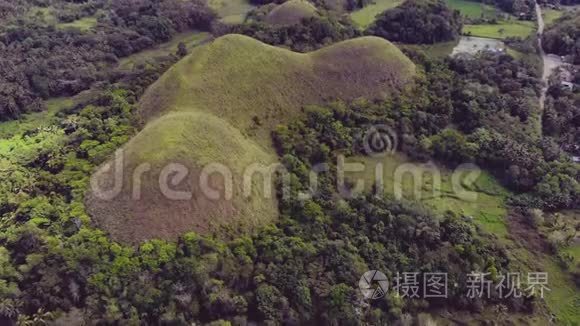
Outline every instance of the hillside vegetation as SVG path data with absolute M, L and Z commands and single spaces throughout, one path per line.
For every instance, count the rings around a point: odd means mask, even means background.
M 145 177 L 143 183 L 139 186 L 132 184 L 133 173 L 125 173 L 123 181 L 125 185 L 132 185 L 132 189 L 139 187 L 143 196 L 135 201 L 132 190 L 125 192 L 112 203 L 90 196 L 88 200 L 91 213 L 97 218 L 97 223 L 116 240 L 129 243 L 134 243 L 153 238 L 160 238 L 174 240 L 186 230 L 195 230 L 202 233 L 207 232 L 210 226 L 231 223 L 243 229 L 248 229 L 277 216 L 277 208 L 274 201 L 265 199 L 263 189 L 254 179 L 253 194 L 250 198 L 243 197 L 243 168 L 254 164 L 269 165 L 276 159 L 255 143 L 243 136 L 237 129 L 215 116 L 199 113 L 172 113 L 157 120 L 149 125 L 125 146 L 123 171 L 135 171 L 138 165 L 144 163 L 151 164 L 153 173 Z M 202 168 L 210 163 L 220 163 L 229 168 L 234 176 L 234 187 L 232 200 L 212 200 L 199 190 L 199 180 Z M 159 174 L 168 163 L 181 163 L 190 171 L 187 180 L 177 189 L 197 194 L 192 199 L 177 201 L 165 198 L 159 187 Z M 102 170 L 96 173 L 96 179 L 106 182 L 114 179 L 113 170 Z M 223 193 L 225 184 L 224 179 L 214 178 L 209 182 Z
M 272 127 L 297 115 L 304 105 L 319 103 L 331 99 L 351 100 L 359 97 L 382 98 L 394 89 L 403 87 L 412 77 L 414 70 L 412 62 L 393 45 L 387 41 L 376 37 L 367 37 L 350 40 L 307 54 L 301 54 L 266 45 L 251 38 L 239 35 L 227 35 L 206 46 L 195 49 L 191 54 L 173 67 L 154 84 L 143 97 L 140 103 L 140 112 L 144 122 L 170 111 L 194 112 L 203 111 L 218 115 L 246 133 L 260 133 L 262 139 L 269 142 L 269 131 L 265 128 L 254 130 L 257 125 Z
M 0 93 L 0 121 L 19 119 L 22 114 L 45 110 L 44 101 L 50 98 L 72 96 L 91 88 L 94 84 L 113 82 L 120 77 L 114 70 L 121 59 L 169 41 L 176 35 L 196 29 L 207 31 L 215 16 L 202 0 L 189 1 L 173 0 L 114 1 L 96 0 L 90 2 L 55 0 L 50 1 L 33 1 L 37 4 L 44 3 L 44 7 L 34 7 L 20 2 L 0 3 L 0 17 L 5 17 L 0 24 Z
M 545 89 L 536 64 L 536 39 L 506 39 L 505 45 L 521 53 L 493 51 L 450 56 L 461 24 L 493 26 L 533 18 L 533 0 L 485 0 L 486 6 L 462 0 L 412 0 L 379 16 L 372 28 L 380 37 L 357 38 L 370 32 L 355 25 L 349 14 L 397 0 L 306 0 L 317 8 L 316 15 L 290 25 L 268 24 L 265 16 L 288 0 L 0 0 L 0 121 L 0 129 L 0 325 L 532 325 L 580 325 L 580 165 L 575 162 L 580 153 L 580 71 L 550 77 L 543 109 L 539 100 Z M 370 270 L 386 275 L 389 287 L 365 292 Z M 556 45 L 570 46 L 567 61 L 573 54 L 573 25 L 566 36 L 554 35 Z M 497 18 L 477 14 L 488 6 L 497 5 Z M 548 29 L 565 31 L 568 19 L 564 16 Z M 573 80 L 573 90 L 561 85 L 560 78 Z M 445 2 L 461 8 L 463 16 L 445 6 Z M 484 30 L 502 37 L 498 29 Z
M 545 50 L 549 53 L 552 53 L 564 56 L 570 56 L 571 61 L 576 64 L 580 63 L 580 16 L 575 12 L 563 17 L 546 31 L 542 37 Z
M 233 220 L 243 224 L 255 224 L 256 220 L 271 220 L 276 214 L 273 199 L 257 194 L 247 202 L 234 195 L 231 201 L 207 203 L 202 200 L 192 205 L 189 201 L 177 203 L 161 196 L 155 186 L 161 169 L 167 164 L 178 162 L 196 171 L 208 163 L 219 162 L 231 169 L 235 180 L 250 163 L 270 162 L 267 152 L 273 154 L 270 144 L 270 133 L 276 125 L 299 116 L 303 106 L 335 99 L 349 101 L 359 97 L 374 99 L 384 98 L 410 81 L 414 74 L 414 64 L 393 45 L 381 38 L 367 37 L 347 41 L 307 54 L 302 54 L 266 45 L 251 38 L 239 35 L 230 35 L 219 38 L 210 44 L 194 49 L 190 55 L 175 65 L 148 90 L 141 100 L 139 114 L 144 123 L 152 121 L 125 149 L 125 170 L 132 174 L 133 168 L 143 163 L 151 163 L 153 171 L 144 177 L 141 200 L 136 201 L 131 198 L 131 176 L 125 176 L 123 194 L 109 201 L 93 197 L 88 201 L 89 211 L 118 241 L 133 242 L 158 237 L 172 239 L 189 230 L 206 233 Z M 112 174 L 98 173 L 95 178 L 99 184 L 110 185 Z M 195 199 L 201 196 L 193 189 Z M 200 211 L 196 205 L 207 208 Z
M 394 42 L 410 43 L 415 44 L 430 44 L 450 41 L 458 38 L 462 27 L 461 15 L 458 11 L 450 9 L 444 1 L 440 0 L 419 1 L 413 0 L 408 0 L 399 6 L 384 12 L 376 18 L 375 22 L 366 30 L 366 33 L 382 37 Z

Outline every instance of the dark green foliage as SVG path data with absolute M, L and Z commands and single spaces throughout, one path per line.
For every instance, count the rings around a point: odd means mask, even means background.
M 272 45 L 278 45 L 288 47 L 295 51 L 306 52 L 314 50 L 332 43 L 356 37 L 361 34 L 348 20 L 336 18 L 332 16 L 315 16 L 304 20 L 300 24 L 285 26 L 273 26 L 265 23 L 255 22 L 228 27 L 222 34 L 231 33 L 243 34 L 257 39 L 265 43 Z
M 178 45 L 178 49 L 176 55 L 179 57 L 183 57 L 187 55 L 188 53 L 187 48 L 185 44 L 186 43 L 180 42 Z
M 200 1 L 185 2 L 172 0 L 158 1 L 139 1 L 135 2 L 119 1 L 110 2 L 99 0 L 89 7 L 84 6 L 74 7 L 79 16 L 84 16 L 101 7 L 108 15 L 102 16 L 94 30 L 84 31 L 73 29 L 60 29 L 33 21 L 27 24 L 9 25 L 0 29 L 0 56 L 3 60 L 0 70 L 0 121 L 18 118 L 21 113 L 42 110 L 42 100 L 51 97 L 70 96 L 87 89 L 97 81 L 105 81 L 116 78 L 110 72 L 119 59 L 168 40 L 178 32 L 194 29 L 208 29 L 215 15 Z M 62 18 L 66 21 L 76 17 Z
M 529 19 L 534 16 L 535 12 L 535 2 L 532 0 L 492 0 L 491 2 L 504 11 L 511 13 L 517 16 L 523 15 L 524 17 Z M 484 3 L 487 3 L 487 1 L 480 1 Z
M 578 157 L 580 157 L 580 120 L 580 90 L 577 86 L 573 91 L 567 89 L 563 89 L 558 80 L 549 87 L 542 123 L 545 135 L 553 137 L 556 143 L 564 150 L 569 152 Z M 576 72 L 575 80 L 576 86 L 580 81 L 580 72 Z
M 34 197 L 23 202 L 17 197 L 1 217 L 13 225 L 0 233 L 0 247 L 6 251 L 2 277 L 9 281 L 0 289 L 6 293 L 2 312 L 13 306 L 17 314 L 33 316 L 40 309 L 47 311 L 68 311 L 76 307 L 85 309 L 85 318 L 94 322 L 199 323 L 234 321 L 291 323 L 354 324 L 375 321 L 391 322 L 403 312 L 415 313 L 427 307 L 469 307 L 469 302 L 458 305 L 466 289 L 460 276 L 474 270 L 507 271 L 509 263 L 503 249 L 478 231 L 470 221 L 452 215 L 438 216 L 416 204 L 399 202 L 371 195 L 341 200 L 334 198 L 336 179 L 330 175 L 320 176 L 320 195 L 305 201 L 290 196 L 279 203 L 282 215 L 277 225 L 264 227 L 254 235 L 226 241 L 186 233 L 177 243 L 150 241 L 135 249 L 113 243 L 101 232 L 91 227 L 81 202 L 90 171 L 132 134 L 130 92 L 111 91 L 81 108 L 73 109 L 63 125 L 67 135 L 56 137 L 66 146 L 45 146 L 41 160 L 34 154 L 26 159 L 37 174 L 29 191 Z M 410 99 L 398 99 L 398 105 L 359 103 L 357 108 L 338 104 L 328 108 L 311 108 L 303 120 L 278 129 L 275 138 L 280 155 L 291 174 L 293 193 L 307 190 L 309 169 L 312 164 L 327 162 L 333 165 L 335 153 L 359 153 L 358 137 L 367 124 L 390 123 L 399 114 L 407 115 L 415 109 L 406 111 L 402 105 Z M 392 297 L 372 302 L 372 309 L 364 309 L 356 285 L 361 275 L 369 269 L 380 269 L 392 278 L 399 271 L 429 271 L 448 272 L 460 286 L 451 293 L 448 301 L 433 299 L 417 303 Z M 441 75 L 432 79 L 444 81 L 449 71 L 442 70 Z M 420 103 L 429 91 L 415 98 Z
M 280 160 L 290 172 L 290 197 L 280 198 L 280 219 L 276 224 L 263 227 L 254 234 L 225 240 L 185 233 L 176 243 L 153 240 L 134 248 L 116 244 L 92 225 L 82 202 L 92 171 L 135 133 L 133 110 L 138 96 L 178 58 L 171 57 L 153 67 L 138 67 L 134 72 L 110 77 L 117 85 L 97 90 L 97 96 L 62 112 L 59 123 L 49 128 L 25 130 L 10 139 L 10 146 L 0 146 L 0 280 L 0 323 L 37 319 L 54 319 L 58 313 L 80 311 L 84 321 L 99 324 L 246 324 L 250 323 L 321 324 L 391 324 L 404 313 L 415 315 L 428 309 L 473 310 L 504 304 L 512 312 L 530 312 L 534 299 L 490 300 L 466 300 L 465 274 L 474 271 L 504 273 L 514 268 L 499 240 L 480 231 L 469 219 L 449 213 L 441 216 L 416 203 L 397 201 L 368 194 L 354 198 L 337 198 L 335 173 L 320 174 L 318 196 L 300 201 L 296 195 L 309 189 L 309 169 L 317 163 L 329 163 L 332 172 L 336 167 L 336 154 L 365 154 L 361 138 L 370 125 L 388 125 L 400 133 L 399 150 L 418 160 L 436 159 L 451 166 L 472 161 L 491 171 L 518 194 L 510 201 L 515 205 L 553 209 L 579 207 L 579 168 L 557 149 L 576 130 L 562 128 L 574 113 L 573 96 L 549 90 L 557 105 L 548 105 L 543 128 L 554 139 L 523 137 L 498 125 L 494 117 L 514 118 L 513 129 L 529 119 L 524 103 L 537 94 L 538 82 L 532 69 L 501 55 L 449 59 L 444 62 L 431 61 L 419 53 L 411 55 L 425 70 L 411 90 L 382 102 L 356 101 L 306 109 L 304 119 L 279 127 L 273 134 Z M 363 273 L 371 269 L 383 270 L 391 280 L 397 272 L 448 272 L 450 286 L 449 299 L 409 300 L 391 296 L 367 303 L 362 300 L 356 284 Z M 355 34 L 348 26 L 324 17 L 293 29 L 270 30 L 263 26 L 245 25 L 240 30 L 304 51 Z M 125 23 L 158 40 L 168 37 L 168 21 L 142 22 L 138 20 Z M 51 79 L 41 73 L 29 82 L 37 96 L 51 96 Z M 137 51 L 123 46 L 134 41 L 127 33 L 118 37 L 114 51 Z M 16 44 L 38 34 L 9 34 Z M 77 39 L 74 33 L 62 32 L 54 37 Z M 140 9 L 151 15 L 154 6 Z M 1 88 L 6 96 L 13 89 Z
M 543 46 L 547 53 L 554 53 L 563 56 L 570 56 L 572 60 L 571 61 L 576 64 L 580 64 L 580 17 L 577 16 L 577 13 L 570 13 L 558 20 L 558 22 L 546 30 L 542 38 Z
M 458 38 L 461 32 L 462 24 L 460 13 L 458 11 L 450 9 L 443 0 L 437 0 L 421 1 L 409 0 L 399 6 L 386 11 L 379 16 L 373 24 L 367 29 L 366 34 L 379 36 L 387 39 L 393 42 L 398 42 L 414 44 L 429 44 L 450 41 Z

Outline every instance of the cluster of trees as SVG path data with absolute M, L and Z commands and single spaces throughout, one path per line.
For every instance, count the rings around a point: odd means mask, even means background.
M 30 3 L 25 0 L 0 0 L 0 19 L 7 21 L 12 18 L 20 15 L 27 11 L 30 7 Z
M 511 124 L 513 119 L 504 119 L 505 115 L 518 118 L 520 123 L 526 123 L 532 114 L 540 109 L 536 98 L 540 91 L 541 83 L 537 77 L 535 67 L 521 62 L 508 55 L 500 55 L 485 51 L 475 58 L 470 56 L 457 56 L 448 62 L 450 69 L 462 76 L 463 81 L 458 86 L 458 93 L 453 96 L 456 103 L 456 122 L 461 123 L 460 128 L 465 132 L 469 132 L 486 125 L 496 129 L 500 132 L 516 138 L 518 136 L 511 126 L 497 121 L 498 116 Z
M 542 122 L 543 126 L 544 134 L 553 137 L 561 148 L 580 158 L 580 91 L 577 87 L 573 90 L 566 89 L 561 86 L 560 82 L 557 78 L 556 81 L 551 83 L 549 88 Z M 580 84 L 580 72 L 575 72 L 574 84 Z
M 367 29 L 366 33 L 386 38 L 391 41 L 415 44 L 431 44 L 439 42 L 451 41 L 459 37 L 462 27 L 462 21 L 460 13 L 458 11 L 450 9 L 443 0 L 436 0 L 422 1 L 408 0 L 398 7 L 388 10 L 379 15 L 375 22 Z
M 580 17 L 573 13 L 565 16 L 558 21 L 559 22 L 547 29 L 543 35 L 542 40 L 544 49 L 549 53 L 554 53 L 563 56 L 570 56 L 571 60 L 570 61 L 576 64 L 580 64 Z
M 235 33 L 247 35 L 268 44 L 287 47 L 295 51 L 302 52 L 312 51 L 330 44 L 336 42 L 360 36 L 358 29 L 353 25 L 349 19 L 328 14 L 303 19 L 300 24 L 291 25 L 275 26 L 261 22 L 250 22 L 242 25 L 224 26 L 221 31 L 215 31 L 220 34 Z
M 0 215 L 5 228 L 0 231 L 0 293 L 0 318 L 7 322 L 65 318 L 77 322 L 83 319 L 104 323 L 184 323 L 245 324 L 249 322 L 340 324 L 384 324 L 432 308 L 467 309 L 478 312 L 487 304 L 505 304 L 511 311 L 530 312 L 534 307 L 534 298 L 488 299 L 466 299 L 466 275 L 472 271 L 490 272 L 493 276 L 510 270 L 510 262 L 500 244 L 479 230 L 470 220 L 451 214 L 439 216 L 419 205 L 369 195 L 336 201 L 334 173 L 323 174 L 319 180 L 320 195 L 305 201 L 293 196 L 280 198 L 281 217 L 276 225 L 264 227 L 255 234 L 224 241 L 188 233 L 176 242 L 151 241 L 134 248 L 111 242 L 106 235 L 92 227 L 83 205 L 83 198 L 91 172 L 134 133 L 133 107 L 144 87 L 154 81 L 170 62 L 153 71 L 143 70 L 121 80 L 125 89 L 111 89 L 65 111 L 60 122 L 49 128 L 26 130 L 10 139 L 11 146 L 0 149 L 0 166 L 10 166 L 10 170 L 2 169 Z M 473 72 L 477 64 L 456 59 L 449 62 L 433 62 L 417 53 L 412 55 L 426 70 L 412 90 L 387 102 L 342 104 L 308 110 L 304 119 L 277 129 L 274 138 L 281 160 L 291 173 L 291 194 L 309 190 L 309 166 L 323 162 L 333 163 L 336 152 L 355 154 L 360 150 L 357 138 L 368 124 L 390 124 L 402 133 L 401 149 L 419 158 L 436 157 L 448 163 L 471 159 L 489 163 L 507 156 L 529 158 L 527 153 L 498 152 L 492 146 L 505 146 L 501 137 L 516 142 L 494 130 L 484 117 L 462 132 L 444 129 L 460 120 L 457 109 L 461 101 L 474 102 L 475 92 L 456 100 L 455 96 L 465 85 L 476 81 L 491 88 L 489 94 L 521 96 L 526 93 L 502 86 L 511 78 L 523 88 L 535 89 L 535 82 L 526 69 L 503 57 L 481 59 L 483 64 L 495 68 L 486 74 Z M 369 269 L 379 269 L 393 279 L 397 272 L 448 272 L 449 278 L 449 299 L 404 299 L 390 293 L 382 300 L 364 301 L 356 286 L 361 275 Z
M 80 304 L 80 299 L 93 291 L 87 288 L 93 266 L 83 249 L 76 251 L 74 242 L 82 242 L 90 251 L 105 244 L 110 255 L 114 246 L 103 234 L 92 229 L 90 219 L 85 213 L 84 196 L 92 171 L 135 133 L 134 106 L 137 99 L 143 91 L 177 60 L 177 56 L 169 56 L 158 63 L 137 68 L 127 75 L 119 76 L 118 83 L 93 92 L 94 94 L 71 106 L 62 108 L 56 123 L 40 128 L 34 124 L 23 128 L 10 137 L 1 141 L 11 144 L 0 151 L 1 178 L 5 181 L 0 187 L 0 223 L 5 226 L 0 233 L 0 277 L 3 281 L 0 285 L 0 323 L 10 325 L 17 320 L 19 324 L 41 323 L 58 317 L 54 312 L 60 309 L 67 311 Z
M 205 2 L 196 0 L 187 2 L 172 0 L 157 1 L 149 0 L 101 2 L 102 7 L 107 9 L 107 14 L 99 19 L 97 26 L 92 30 L 83 32 L 77 29 L 61 29 L 56 26 L 48 26 L 32 21 L 7 27 L 0 36 L 0 96 L 0 120 L 17 118 L 23 112 L 42 110 L 42 99 L 72 95 L 88 88 L 97 81 L 107 80 L 109 69 L 121 58 L 170 39 L 175 33 L 196 28 L 203 29 L 209 27 L 214 17 L 213 12 L 206 7 Z M 86 14 L 86 7 L 81 4 L 78 9 L 80 15 Z M 91 8 L 98 8 L 98 3 L 92 3 Z
M 359 140 L 368 125 L 387 124 L 400 132 L 400 150 L 419 161 L 434 158 L 453 167 L 459 163 L 474 162 L 490 170 L 517 194 L 510 200 L 513 205 L 551 209 L 580 207 L 580 171 L 559 148 L 564 139 L 578 139 L 578 129 L 563 129 L 570 122 L 577 127 L 577 96 L 552 88 L 544 119 L 545 136 L 538 138 L 516 130 L 530 122 L 540 85 L 535 69 L 502 54 L 484 53 L 476 57 L 464 56 L 435 61 L 418 52 L 407 52 L 423 71 L 413 87 L 387 101 L 343 103 L 307 109 L 302 120 L 277 128 L 273 136 L 280 159 L 291 173 L 291 196 L 280 197 L 280 219 L 275 225 L 265 226 L 254 234 L 221 240 L 192 233 L 183 235 L 177 242 L 149 241 L 136 248 L 113 242 L 102 232 L 93 228 L 83 204 L 91 173 L 135 133 L 134 109 L 138 96 L 178 58 L 173 56 L 153 67 L 140 67 L 128 74 L 101 76 L 97 73 L 122 56 L 167 39 L 177 31 L 210 23 L 213 16 L 203 5 L 200 10 L 181 7 L 197 2 L 130 0 L 107 2 L 111 12 L 100 19 L 96 32 L 60 31 L 31 24 L 8 31 L 1 36 L 0 53 L 11 54 L 0 59 L 0 108 L 14 100 L 19 85 L 30 92 L 30 98 L 74 93 L 97 81 L 119 82 L 97 91 L 97 95 L 62 112 L 59 121 L 52 126 L 21 130 L 0 147 L 0 292 L 0 324 L 31 323 L 59 319 L 63 323 L 80 323 L 82 319 L 93 323 L 164 324 L 206 323 L 216 325 L 259 323 L 314 324 L 386 324 L 432 308 L 482 310 L 484 306 L 502 304 L 514 312 L 532 312 L 535 298 L 467 298 L 466 274 L 473 271 L 489 272 L 492 278 L 513 268 L 502 244 L 476 227 L 471 220 L 449 213 L 441 217 L 417 203 L 396 201 L 371 195 L 339 200 L 335 197 L 336 173 L 323 173 L 319 178 L 319 195 L 307 200 L 297 198 L 298 191 L 309 191 L 311 165 L 327 162 L 334 171 L 335 154 L 365 154 Z M 398 272 L 446 272 L 449 276 L 449 298 L 409 299 L 396 296 L 392 290 L 383 300 L 364 301 L 356 286 L 363 272 L 374 269 L 383 271 L 392 280 Z M 253 23 L 230 28 L 266 42 L 305 51 L 358 34 L 352 26 L 336 18 L 323 16 L 310 19 L 295 27 L 273 28 Z M 441 28 L 453 35 L 455 17 L 442 14 L 454 23 L 427 18 L 436 27 L 409 26 L 408 38 L 420 30 L 441 33 Z M 67 90 L 60 82 L 82 80 L 86 70 L 87 85 Z M 422 4 L 408 10 L 413 19 L 425 15 Z M 441 4 L 429 3 L 424 8 L 438 8 Z
M 409 314 L 415 315 L 424 309 L 446 307 L 478 311 L 487 304 L 503 303 L 513 311 L 528 312 L 534 308 L 534 298 L 514 298 L 504 302 L 496 297 L 468 299 L 465 275 L 475 270 L 498 274 L 510 271 L 510 262 L 503 248 L 489 236 L 480 232 L 471 221 L 451 214 L 438 216 L 416 204 L 399 202 L 371 195 L 337 201 L 333 195 L 335 181 L 331 174 L 320 179 L 321 196 L 304 201 L 295 196 L 281 198 L 281 216 L 278 224 L 264 227 L 255 234 L 224 241 L 189 233 L 176 242 L 150 241 L 135 248 L 112 242 L 101 231 L 93 229 L 83 207 L 83 194 L 92 170 L 133 134 L 132 112 L 135 94 L 122 90 L 109 90 L 86 104 L 69 109 L 66 118 L 51 128 L 30 131 L 14 137 L 11 150 L 0 152 L 0 160 L 10 160 L 15 170 L 3 174 L 2 198 L 7 198 L 0 208 L 4 227 L 0 232 L 0 294 L 0 317 L 3 322 L 61 319 L 78 324 L 82 319 L 96 323 L 213 323 L 217 325 L 257 323 L 318 324 L 385 324 Z M 308 168 L 315 163 L 334 162 L 334 152 L 354 149 L 355 135 L 362 131 L 361 119 L 374 116 L 375 111 L 352 111 L 342 104 L 331 108 L 315 108 L 307 112 L 305 119 L 278 129 L 275 136 L 281 158 L 291 173 L 291 193 L 307 190 L 309 183 Z M 392 281 L 398 272 L 449 272 L 449 298 L 407 299 L 398 297 L 391 291 L 384 299 L 366 302 L 356 287 L 362 274 L 371 269 L 382 270 Z
M 414 132 L 414 137 L 419 139 L 419 146 L 411 147 L 420 153 L 425 150 L 424 157 L 435 157 L 452 165 L 460 162 L 473 161 L 491 171 L 507 186 L 518 193 L 512 200 L 513 204 L 529 207 L 535 207 L 552 210 L 564 208 L 577 208 L 580 204 L 580 169 L 549 135 L 539 136 L 533 133 L 520 131 L 530 128 L 524 128 L 531 113 L 528 108 L 536 101 L 539 83 L 534 69 L 503 54 L 484 53 L 475 58 L 461 57 L 449 58 L 441 81 L 430 81 L 429 85 L 442 87 L 446 81 L 452 86 L 448 95 L 451 100 L 439 99 L 430 99 L 431 103 L 446 103 L 432 119 L 441 122 L 435 127 L 431 127 L 431 122 L 420 130 L 435 131 L 430 134 L 421 132 L 425 138 L 421 141 L 421 136 Z M 421 113 L 433 111 L 433 104 L 425 108 L 417 108 L 416 118 L 426 122 L 431 113 Z M 436 88 L 433 94 L 438 94 Z

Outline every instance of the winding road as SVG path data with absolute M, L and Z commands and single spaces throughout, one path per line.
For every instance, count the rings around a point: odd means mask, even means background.
M 541 8 L 537 1 L 535 6 L 537 19 L 538 28 L 537 32 L 538 42 L 538 46 L 539 52 L 542 58 L 543 64 L 543 69 L 542 78 L 543 84 L 539 99 L 540 111 L 541 113 L 539 119 L 540 124 L 539 129 L 541 132 L 542 124 L 542 120 L 548 88 L 548 80 L 550 76 L 554 69 L 563 64 L 562 60 L 559 56 L 548 54 L 546 54 L 543 47 L 542 38 L 544 32 L 545 26 L 544 22 Z
M 535 9 L 536 7 L 536 12 L 538 28 L 537 32 L 538 42 L 538 48 L 543 61 L 543 71 L 542 78 L 543 84 L 540 97 L 540 109 L 543 114 L 545 103 L 546 97 L 548 89 L 548 79 L 551 72 L 550 68 L 548 66 L 548 59 L 546 54 L 543 48 L 542 38 L 545 26 L 544 22 L 541 7 L 536 0 Z

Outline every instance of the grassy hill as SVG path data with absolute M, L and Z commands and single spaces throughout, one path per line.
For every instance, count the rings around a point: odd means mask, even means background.
M 298 116 L 304 105 L 321 103 L 333 99 L 351 100 L 359 97 L 382 98 L 409 82 L 414 74 L 414 65 L 393 45 L 384 39 L 369 37 L 346 41 L 308 54 L 302 54 L 266 45 L 248 37 L 237 35 L 228 35 L 195 49 L 160 78 L 144 95 L 140 104 L 140 115 L 147 126 L 124 149 L 122 193 L 111 200 L 102 200 L 90 193 L 87 205 L 90 212 L 99 225 L 119 241 L 133 243 L 152 238 L 174 239 L 183 232 L 193 230 L 205 234 L 225 228 L 245 230 L 257 224 L 273 220 L 277 216 L 275 198 L 266 198 L 259 190 L 248 199 L 240 193 L 241 174 L 251 164 L 273 162 L 275 157 L 270 140 L 270 131 L 278 124 Z M 191 172 L 187 180 L 197 180 L 202 168 L 213 162 L 223 164 L 231 171 L 234 182 L 232 199 L 209 200 L 194 183 L 182 186 L 194 193 L 192 200 L 176 201 L 165 198 L 159 190 L 159 176 L 163 167 L 176 162 L 188 167 Z M 144 162 L 150 164 L 151 170 L 143 176 L 140 200 L 132 199 L 134 188 L 133 171 Z M 103 170 L 94 176 L 94 180 L 100 185 L 111 186 L 114 181 L 114 173 Z M 216 187 L 221 190 L 224 184 L 221 178 Z
M 249 37 L 238 35 L 227 35 L 216 40 L 210 44 L 194 49 L 191 54 L 174 66 L 153 85 L 142 98 L 140 105 L 141 115 L 146 122 L 169 111 L 191 112 L 202 111 L 218 115 L 247 134 L 254 135 L 266 146 L 270 144 L 270 130 L 279 123 L 296 117 L 304 105 L 321 103 L 333 99 L 351 100 L 360 97 L 374 98 L 387 96 L 393 89 L 401 87 L 410 80 L 415 66 L 401 51 L 383 38 L 367 37 L 345 41 L 317 51 L 306 54 L 297 53 L 264 44 Z
M 265 21 L 270 24 L 277 25 L 291 25 L 299 23 L 302 19 L 311 17 L 317 15 L 317 9 L 309 2 L 305 0 L 291 0 L 281 4 L 277 6 L 266 16 Z
M 185 230 L 195 230 L 201 233 L 227 225 L 244 229 L 251 229 L 258 224 L 274 219 L 277 215 L 277 208 L 274 200 L 266 198 L 264 191 L 258 184 L 258 178 L 253 178 L 252 195 L 246 196 L 243 192 L 243 168 L 255 164 L 267 166 L 275 161 L 275 157 L 247 138 L 231 125 L 219 118 L 209 114 L 198 113 L 171 113 L 151 123 L 124 147 L 123 154 L 123 171 L 122 182 L 125 187 L 123 192 L 111 202 L 103 200 L 91 193 L 87 200 L 90 214 L 95 217 L 98 225 L 109 232 L 115 240 L 127 243 L 136 243 L 153 238 L 159 238 L 175 240 Z M 174 200 L 167 198 L 168 191 L 162 192 L 159 183 L 161 172 L 170 163 L 182 164 L 189 173 L 184 181 L 168 189 L 190 192 L 194 195 L 186 200 Z M 227 193 L 225 178 L 218 175 L 211 175 L 209 183 L 212 187 L 202 189 L 199 181 L 203 168 L 213 163 L 222 164 L 232 176 L 231 198 Z M 100 186 L 110 188 L 115 179 L 114 171 L 103 168 L 95 174 L 94 179 L 99 181 Z M 140 186 L 133 178 L 133 172 L 144 163 L 150 165 L 151 171 L 144 175 Z M 212 189 L 219 192 L 219 199 L 208 195 Z M 141 196 L 135 195 L 135 191 L 139 191 Z

